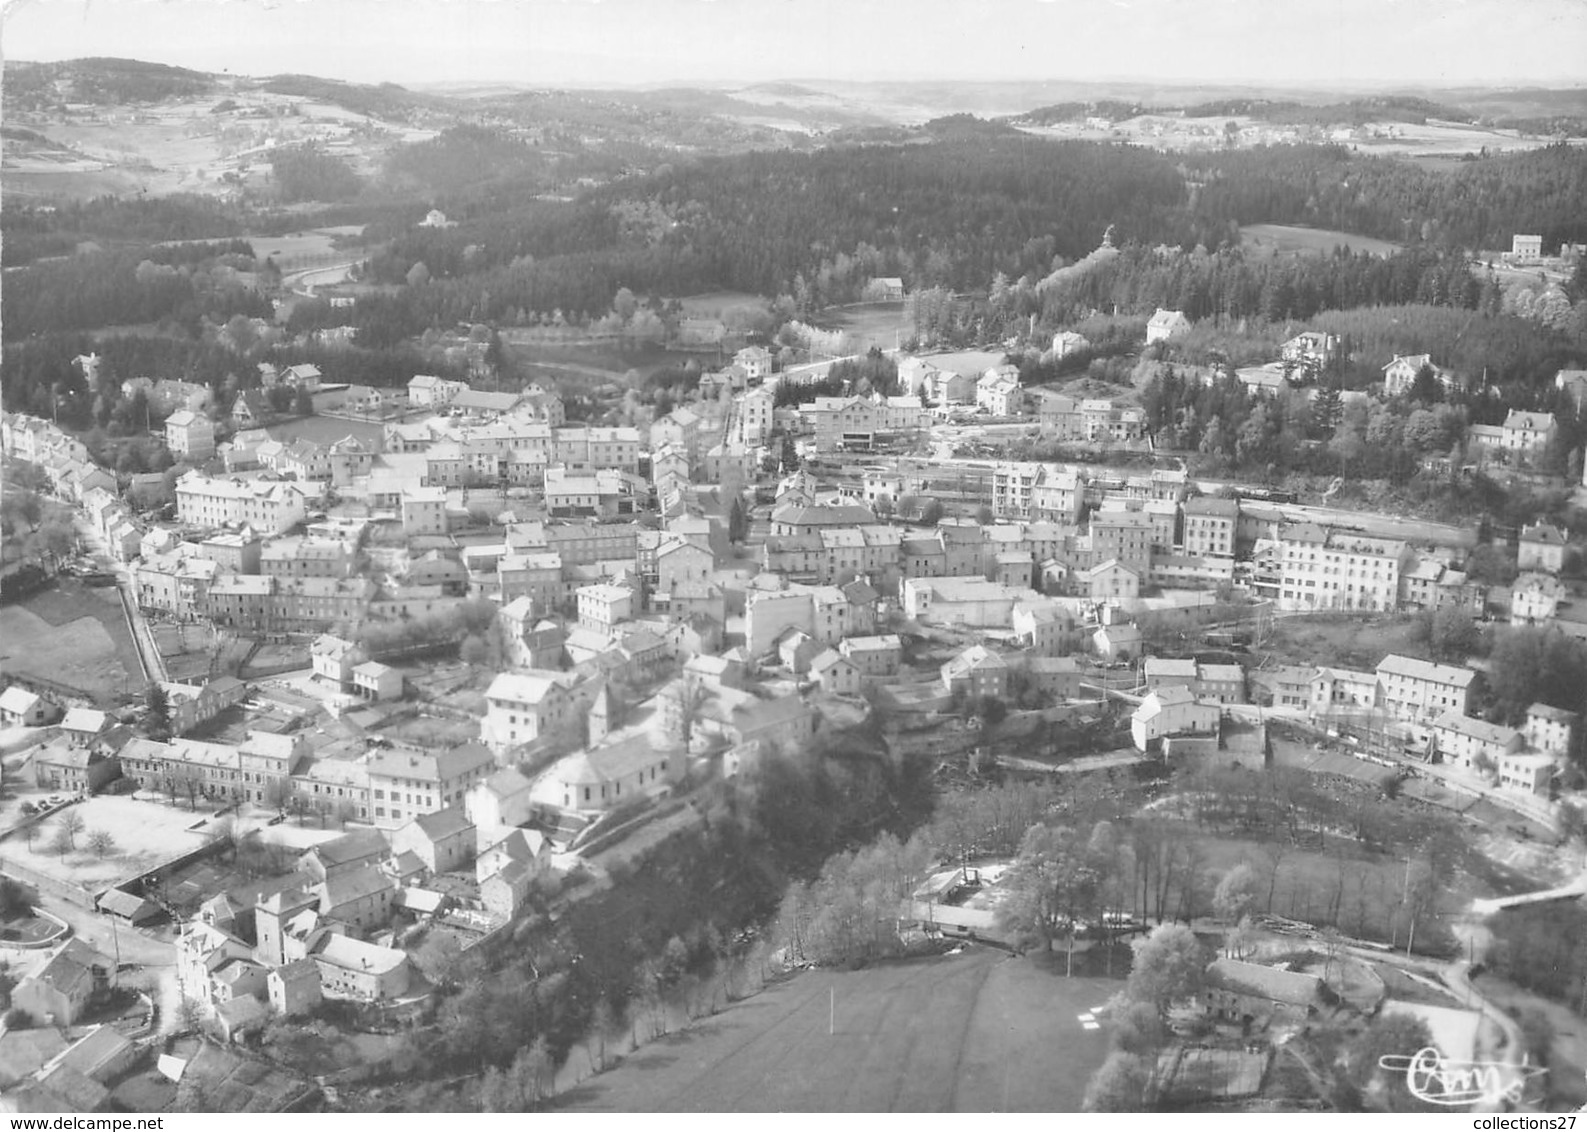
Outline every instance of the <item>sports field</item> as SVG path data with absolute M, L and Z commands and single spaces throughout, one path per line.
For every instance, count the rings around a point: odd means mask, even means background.
M 553 1103 L 559 1110 L 587 1112 L 682 1111 L 708 1112 L 821 1111 L 909 1112 L 1078 1111 L 1088 1077 L 1107 1055 L 1108 1026 L 1087 1029 L 1079 1017 L 1100 1006 L 1122 986 L 1118 981 L 1050 975 L 1030 960 L 972 946 L 959 954 L 888 964 L 853 972 L 810 971 L 771 987 L 684 1031 L 642 1047 L 616 1068 L 562 1093 Z

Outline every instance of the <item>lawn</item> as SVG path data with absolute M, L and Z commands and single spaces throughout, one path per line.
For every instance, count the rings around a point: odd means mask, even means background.
M 356 234 L 360 229 L 356 226 L 343 226 L 338 228 L 321 229 L 281 236 L 251 236 L 245 237 L 253 247 L 256 258 L 261 260 L 274 256 L 278 264 L 284 271 L 345 254 L 350 259 L 355 257 L 336 248 L 334 242 L 336 236 Z
M 62 578 L 54 585 L 17 604 L 0 607 L 0 671 L 52 682 L 76 690 L 106 708 L 142 691 L 144 684 L 140 662 L 115 589 L 85 587 L 70 578 Z
M 1361 236 L 1339 231 L 1273 224 L 1241 226 L 1242 247 L 1281 254 L 1300 252 L 1327 255 L 1338 246 L 1386 257 L 1399 250 L 1399 245 L 1384 240 Z
M 380 448 L 383 435 L 383 424 L 375 421 L 354 421 L 328 417 L 312 416 L 271 426 L 266 430 L 272 438 L 284 442 L 299 439 L 306 439 L 317 444 L 329 444 L 351 435 L 366 444 Z
M 865 303 L 824 311 L 816 321 L 824 328 L 841 330 L 851 338 L 855 352 L 864 353 L 874 346 L 888 351 L 914 336 L 914 324 L 905 317 L 903 302 Z
M 6 844 L 6 852 L 31 868 L 62 881 L 95 891 L 117 884 L 204 842 L 203 834 L 188 827 L 207 820 L 207 813 L 123 796 L 97 796 L 68 807 L 41 824 L 33 844 L 27 847 L 21 835 L 13 835 Z M 76 848 L 60 856 L 49 848 L 63 814 L 74 813 L 82 819 L 83 829 L 75 835 Z M 115 849 L 101 858 L 88 847 L 89 835 L 103 829 L 115 839 Z
M 726 310 L 739 306 L 764 307 L 767 301 L 764 297 L 747 292 L 719 291 L 685 297 L 679 300 L 685 314 L 690 317 L 718 317 Z
M 1077 1017 L 1105 1003 L 1122 985 L 1114 980 L 1063 977 L 995 951 L 972 947 L 953 955 L 880 965 L 854 972 L 810 971 L 773 986 L 688 1029 L 643 1046 L 615 1069 L 565 1090 L 553 1104 L 566 1111 L 825 1112 L 1078 1112 L 1087 1080 L 1107 1054 L 1108 1028 L 1085 1030 Z

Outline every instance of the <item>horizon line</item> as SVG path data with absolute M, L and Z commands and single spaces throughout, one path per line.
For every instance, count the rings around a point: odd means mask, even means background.
M 1080 86 L 1112 84 L 1172 88 L 1264 89 L 1347 93 L 1361 88 L 1382 91 L 1411 90 L 1587 90 L 1587 76 L 1511 76 L 1465 81 L 1421 80 L 1390 82 L 1371 77 L 1326 79 L 1200 78 L 1181 76 L 1141 76 L 1122 74 L 1080 77 L 1055 75 L 993 76 L 963 76 L 928 79 L 908 77 L 858 78 L 793 74 L 706 79 L 685 75 L 628 81 L 555 76 L 543 79 L 495 76 L 399 80 L 394 78 L 358 79 L 311 71 L 234 72 L 224 67 L 218 70 L 129 55 L 75 55 L 59 58 L 7 58 L 7 65 L 61 65 L 96 59 L 116 59 L 167 66 L 208 75 L 239 79 L 266 79 L 289 75 L 300 75 L 357 86 L 393 85 L 416 89 L 450 86 L 506 86 L 529 90 L 553 88 L 575 90 L 716 89 L 735 86 L 749 88 L 779 83 L 815 85 L 824 84 L 858 87 L 979 86 L 1009 86 L 1043 84 Z

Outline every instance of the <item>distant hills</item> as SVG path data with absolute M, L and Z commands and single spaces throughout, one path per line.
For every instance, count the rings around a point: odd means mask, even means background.
M 217 86 L 213 75 L 163 64 L 108 57 L 91 57 L 61 62 L 37 63 L 10 61 L 6 62 L 3 95 L 6 109 L 41 109 L 68 101 L 97 105 L 145 103 L 206 94 Z
M 92 57 L 53 63 L 7 62 L 4 98 L 8 110 L 46 110 L 69 102 L 92 105 L 139 104 L 208 94 L 230 86 L 314 99 L 384 120 L 400 120 L 416 111 L 467 114 L 494 103 L 558 91 L 570 96 L 679 115 L 778 122 L 789 128 L 816 131 L 886 126 L 919 126 L 929 121 L 966 114 L 1018 124 L 1048 125 L 1097 117 L 1117 121 L 1144 114 L 1169 114 L 1190 117 L 1247 117 L 1279 125 L 1358 126 L 1367 121 L 1421 123 L 1431 120 L 1524 128 L 1587 121 L 1587 89 L 1461 87 L 1448 89 L 1370 92 L 1164 85 L 1136 82 L 940 82 L 769 81 L 750 83 L 659 84 L 633 88 L 548 87 L 495 81 L 437 84 L 421 91 L 393 83 L 363 84 L 301 74 L 240 78 L 131 59 Z

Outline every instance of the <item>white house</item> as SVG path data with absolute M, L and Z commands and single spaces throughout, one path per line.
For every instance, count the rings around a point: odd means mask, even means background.
M 1217 705 L 1199 701 L 1188 687 L 1172 686 L 1148 693 L 1131 717 L 1131 734 L 1137 749 L 1144 752 L 1154 743 L 1168 736 L 1217 734 L 1221 710 Z
M 1192 323 L 1181 311 L 1167 310 L 1160 307 L 1148 322 L 1146 334 L 1147 345 L 1162 341 L 1167 341 L 1187 331 Z

